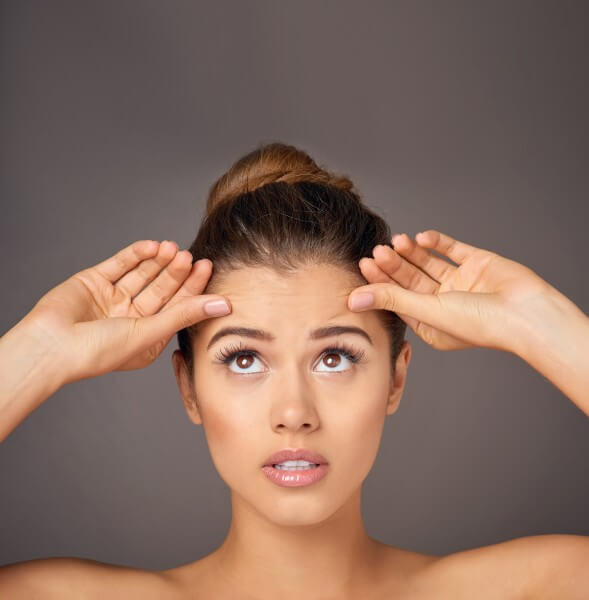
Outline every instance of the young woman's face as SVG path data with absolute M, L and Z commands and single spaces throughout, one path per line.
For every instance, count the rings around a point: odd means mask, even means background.
M 215 286 L 214 293 L 228 297 L 233 305 L 231 314 L 201 322 L 194 343 L 194 379 L 190 390 L 176 350 L 174 358 L 175 370 L 190 418 L 203 425 L 211 456 L 220 476 L 232 490 L 267 518 L 278 524 L 290 525 L 314 524 L 328 518 L 357 491 L 373 465 L 378 449 L 386 415 L 396 411 L 402 393 L 411 350 L 407 341 L 397 361 L 396 378 L 391 377 L 389 338 L 375 311 L 355 313 L 346 308 L 349 293 L 364 282 L 345 271 L 332 265 L 313 265 L 285 278 L 266 268 L 245 268 L 227 273 Z M 327 475 L 311 485 L 299 487 L 281 487 L 267 478 L 262 468 L 270 454 L 285 448 L 305 448 L 321 453 L 328 460 Z M 313 339 L 312 331 L 333 326 L 360 328 L 366 335 L 350 332 Z M 232 333 L 218 337 L 217 333 L 226 328 L 247 328 L 267 332 L 273 339 L 260 339 Z

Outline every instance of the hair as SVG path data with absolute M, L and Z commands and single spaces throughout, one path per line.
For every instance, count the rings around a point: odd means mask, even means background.
M 214 285 L 232 270 L 245 267 L 270 267 L 283 277 L 308 264 L 330 264 L 342 268 L 358 276 L 358 286 L 367 284 L 357 264 L 362 257 L 371 257 L 374 246 L 381 244 L 391 246 L 391 230 L 383 218 L 364 205 L 351 180 L 346 175 L 337 175 L 321 167 L 303 150 L 280 142 L 261 145 L 239 159 L 210 187 L 206 204 L 206 211 L 195 238 L 189 249 L 194 261 L 207 257 L 213 264 L 213 272 L 204 293 L 213 293 Z M 392 373 L 404 340 L 407 325 L 392 311 L 378 310 L 378 315 L 389 336 Z M 193 340 L 198 328 L 198 323 L 177 333 L 179 348 L 192 379 L 194 363 Z

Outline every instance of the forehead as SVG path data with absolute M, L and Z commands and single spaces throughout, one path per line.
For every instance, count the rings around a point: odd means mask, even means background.
M 314 264 L 300 267 L 294 272 L 283 274 L 266 267 L 246 267 L 219 273 L 205 292 L 226 296 L 231 302 L 232 312 L 225 317 L 202 321 L 198 330 L 209 335 L 222 327 L 237 325 L 267 330 L 278 336 L 304 337 L 312 329 L 335 323 L 339 325 L 354 325 L 365 328 L 373 338 L 386 335 L 374 310 L 357 313 L 350 311 L 347 306 L 348 297 L 352 290 L 367 283 L 363 277 L 335 265 L 323 264 Z
M 224 272 L 217 277 L 214 283 L 214 293 L 228 295 L 245 300 L 262 296 L 272 297 L 304 299 L 330 299 L 347 297 L 354 288 L 365 283 L 362 277 L 337 266 L 325 264 L 315 264 L 307 266 L 301 266 L 296 271 L 283 273 L 267 267 L 245 267 Z

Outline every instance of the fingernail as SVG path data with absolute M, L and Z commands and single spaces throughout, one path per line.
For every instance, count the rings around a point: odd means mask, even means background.
M 367 292 L 364 292 L 353 295 L 350 299 L 350 306 L 352 310 L 359 310 L 367 308 L 373 305 L 374 301 L 374 294 Z
M 230 308 L 228 304 L 225 300 L 214 300 L 205 303 L 204 307 L 204 312 L 209 316 L 219 316 L 228 314 L 230 312 Z

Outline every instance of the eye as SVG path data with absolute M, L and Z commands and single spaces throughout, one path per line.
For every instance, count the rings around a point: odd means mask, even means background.
M 239 374 L 256 374 L 264 371 L 248 370 L 254 365 L 257 359 L 259 362 L 259 357 L 256 351 L 241 346 L 239 347 L 231 346 L 221 350 L 216 356 L 217 361 L 230 367 L 235 359 L 236 370 L 230 368 L 231 372 Z
M 343 345 L 341 346 L 334 346 L 324 350 L 320 359 L 318 365 L 328 367 L 323 371 L 318 372 L 344 372 L 349 370 L 353 367 L 351 366 L 346 367 L 346 361 L 352 365 L 360 361 L 364 355 L 364 351 L 357 351 Z M 342 364 L 344 365 L 344 368 L 338 369 Z M 342 356 L 346 360 L 342 361 Z
M 323 352 L 317 364 L 326 368 L 317 372 L 327 373 L 331 372 L 335 373 L 344 372 L 351 370 L 352 366 L 346 366 L 346 362 L 352 365 L 361 361 L 364 356 L 364 351 L 359 351 L 342 344 L 326 348 Z M 218 362 L 229 366 L 231 372 L 238 374 L 256 374 L 264 371 L 262 370 L 255 370 L 256 361 L 261 362 L 258 354 L 255 350 L 241 346 L 239 347 L 231 346 L 221 350 L 216 356 Z M 231 368 L 234 364 L 235 369 Z

